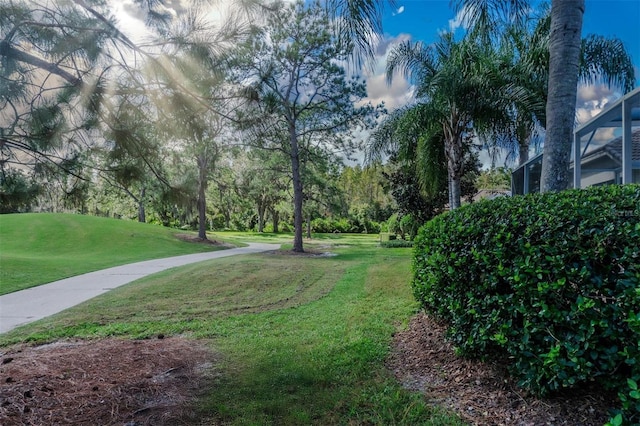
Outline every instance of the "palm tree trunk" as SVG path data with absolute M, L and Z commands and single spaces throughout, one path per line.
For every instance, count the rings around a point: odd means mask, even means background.
M 551 29 L 549 47 L 550 58 L 549 71 L 548 96 L 546 108 L 546 133 L 544 145 L 541 178 L 541 192 L 560 191 L 567 188 L 569 181 L 569 165 L 573 135 L 581 43 L 581 33 L 584 8 L 584 0 L 553 0 L 551 14 Z
M 449 198 L 450 202 L 449 209 L 453 210 L 461 206 L 461 186 L 460 186 L 463 168 L 463 151 L 462 128 L 453 124 L 444 127 L 445 141 L 445 152 L 447 163 L 449 178 Z M 455 124 L 455 119 L 451 121 Z
M 523 143 L 519 145 L 519 152 L 518 165 L 522 165 L 526 162 L 528 161 L 529 155 L 529 145 Z
M 450 187 L 451 195 L 451 201 L 450 210 L 453 210 L 461 206 L 461 191 L 460 178 L 456 176 L 451 178 L 451 183 Z

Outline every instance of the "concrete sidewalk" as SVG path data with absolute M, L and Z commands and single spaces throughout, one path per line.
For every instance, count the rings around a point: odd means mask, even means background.
M 252 243 L 246 247 L 165 258 L 139 262 L 84 274 L 0 296 L 0 333 L 7 332 L 18 326 L 41 319 L 59 312 L 113 289 L 145 276 L 171 268 L 202 261 L 242 254 L 255 253 L 278 249 L 281 245 L 273 244 L 259 244 Z

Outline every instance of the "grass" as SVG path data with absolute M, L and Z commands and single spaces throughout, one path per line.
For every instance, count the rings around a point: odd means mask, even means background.
M 43 343 L 65 338 L 96 338 L 109 336 L 144 338 L 159 335 L 183 335 L 208 342 L 224 358 L 217 366 L 208 392 L 200 398 L 199 410 L 204 422 L 238 425 L 302 425 L 367 424 L 390 425 L 462 425 L 456 417 L 425 402 L 422 396 L 402 389 L 383 365 L 389 353 L 393 333 L 407 324 L 417 307 L 408 284 L 411 275 L 410 248 L 390 250 L 378 248 L 376 236 L 318 236 L 306 247 L 336 253 L 335 257 L 308 257 L 289 255 L 263 254 L 218 259 L 163 272 L 122 287 L 54 316 L 0 335 L 0 346 L 21 342 Z
M 63 214 L 10 214 L 0 216 L 0 295 L 35 286 L 63 278 L 122 264 L 151 259 L 214 250 L 214 246 L 189 243 L 176 238 L 177 231 L 152 225 L 128 221 L 90 216 Z

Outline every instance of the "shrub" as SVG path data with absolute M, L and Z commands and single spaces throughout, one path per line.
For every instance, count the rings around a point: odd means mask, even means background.
M 594 383 L 618 391 L 627 417 L 640 418 L 637 385 L 640 378 L 640 185 L 601 187 L 519 197 L 505 197 L 473 204 L 442 215 L 427 223 L 419 232 L 414 253 L 414 294 L 426 309 L 448 322 L 450 337 L 462 355 L 504 360 L 521 385 L 539 394 Z
M 413 240 L 417 234 L 418 231 L 421 225 L 422 224 L 415 220 L 414 216 L 410 214 L 405 214 L 400 220 L 400 225 L 402 238 L 405 239 L 405 235 L 407 235 L 409 240 Z
M 400 233 L 400 229 L 398 215 L 397 213 L 393 213 L 395 214 L 391 215 L 387 222 L 387 228 L 389 233 L 398 234 Z
M 385 232 L 381 233 L 380 232 L 379 238 L 380 242 L 384 242 L 392 240 L 396 240 L 396 235 L 391 233 Z
M 393 240 L 382 241 L 380 242 L 380 246 L 386 248 L 400 248 L 413 247 L 414 244 L 413 241 L 393 239 Z
M 352 218 L 317 218 L 312 221 L 312 228 L 313 232 L 320 233 L 380 233 L 380 224 L 370 221 L 366 219 L 362 222 Z
M 387 224 L 388 232 L 398 235 L 403 239 L 413 240 L 414 239 L 421 224 L 415 219 L 413 215 L 409 214 L 400 215 L 398 214 L 393 214 L 388 220 Z

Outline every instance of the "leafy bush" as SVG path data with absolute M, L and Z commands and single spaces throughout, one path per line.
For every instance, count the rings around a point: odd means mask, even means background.
M 320 233 L 347 233 L 351 232 L 351 225 L 347 219 L 318 218 L 313 220 L 312 221 L 312 228 L 313 232 Z
M 379 236 L 380 242 L 386 242 L 392 240 L 396 240 L 396 235 L 392 233 L 386 232 L 381 232 Z
M 421 225 L 414 217 L 414 216 L 410 214 L 406 214 L 401 217 L 399 223 L 400 221 L 400 226 L 402 238 L 405 239 L 405 235 L 407 235 L 409 240 L 413 240 L 416 236 L 419 229 Z
M 393 240 L 382 241 L 380 242 L 380 246 L 386 248 L 398 248 L 413 247 L 414 244 L 413 241 L 393 239 Z
M 398 234 L 399 234 L 400 229 L 398 215 L 399 214 L 395 213 L 391 215 L 387 221 L 387 229 L 389 233 Z
M 413 290 L 415 295 L 425 308 L 449 323 L 449 335 L 462 355 L 505 360 L 521 385 L 539 394 L 594 383 L 618 391 L 627 419 L 640 420 L 640 407 L 637 388 L 640 374 L 640 185 L 601 187 L 519 197 L 505 197 L 466 206 L 433 219 L 422 228 L 415 242 Z
M 341 218 L 337 219 L 331 218 L 319 218 L 312 220 L 312 231 L 318 233 L 369 233 L 371 234 L 380 232 L 380 224 L 365 219 L 361 221 L 354 218 Z
M 393 214 L 389 219 L 387 223 L 388 232 L 398 235 L 403 239 L 413 240 L 417 234 L 421 224 L 419 222 L 413 215 L 409 214 L 400 215 L 398 214 Z

